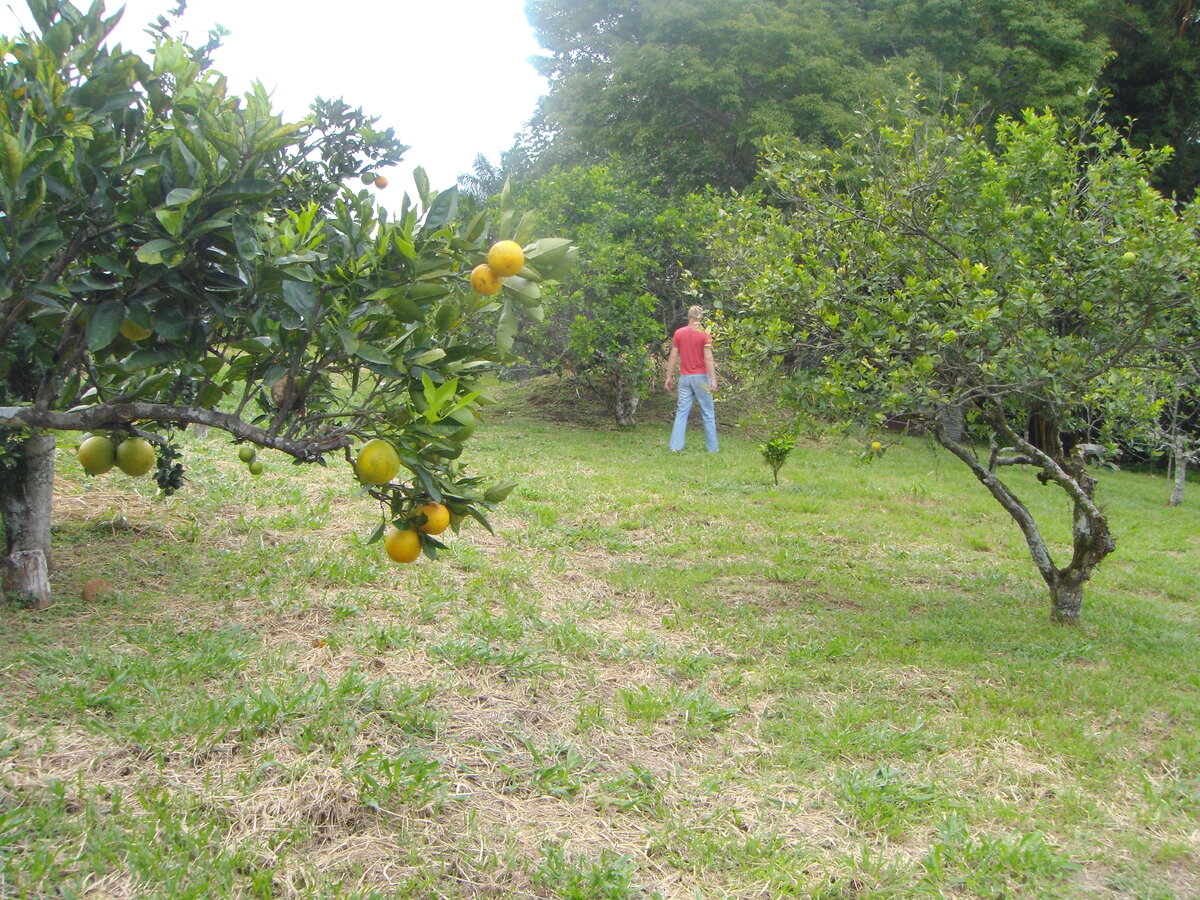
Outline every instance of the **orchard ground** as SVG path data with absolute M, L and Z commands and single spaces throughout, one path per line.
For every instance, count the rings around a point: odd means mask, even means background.
M 220 433 L 182 439 L 190 484 L 173 498 L 157 499 L 149 478 L 85 477 L 66 439 L 59 450 L 52 608 L 0 611 L 0 896 L 709 898 L 987 896 L 1184 898 L 1200 895 L 1200 614 L 1200 501 L 1168 510 L 1164 477 L 1106 470 L 1100 486 L 1119 544 L 1088 588 L 1081 628 L 1056 627 L 1017 528 L 954 461 L 914 439 L 891 439 L 868 466 L 857 461 L 876 435 L 804 440 L 785 462 L 776 488 L 756 446 L 763 436 L 726 426 L 719 455 L 708 456 L 696 427 L 682 456 L 666 452 L 671 398 L 657 394 L 634 430 L 617 430 L 567 386 L 545 381 L 511 387 L 468 445 L 475 471 L 522 482 L 495 516 L 496 536 L 470 525 L 442 559 L 398 566 L 366 539 L 381 515 L 372 500 L 357 497 L 347 464 L 301 468 L 268 451 L 256 479 Z M 1069 525 L 1030 474 L 1024 493 L 1061 546 Z M 85 604 L 80 587 L 97 576 L 116 587 L 113 597 Z

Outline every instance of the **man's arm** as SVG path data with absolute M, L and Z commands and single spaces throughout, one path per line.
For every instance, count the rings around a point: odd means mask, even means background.
M 677 347 L 672 346 L 667 362 L 666 367 L 665 390 L 669 392 L 673 389 L 674 372 L 679 356 Z
M 716 392 L 717 388 L 717 381 L 715 360 L 710 342 L 704 346 L 704 358 L 709 384 L 710 392 Z

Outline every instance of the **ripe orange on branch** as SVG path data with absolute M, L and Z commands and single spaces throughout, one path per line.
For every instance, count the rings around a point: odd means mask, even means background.
M 386 441 L 377 438 L 369 441 L 362 448 L 355 462 L 355 471 L 360 480 L 367 484 L 382 485 L 391 481 L 399 471 L 401 463 L 396 449 Z
M 394 561 L 402 563 L 410 563 L 416 560 L 421 552 L 420 536 L 415 529 L 398 529 L 393 526 L 385 539 L 385 549 L 389 557 Z
M 472 290 L 484 296 L 490 296 L 499 292 L 503 286 L 502 277 L 486 263 L 475 266 L 470 276 L 470 285 Z
M 417 508 L 415 513 L 426 517 L 426 522 L 419 526 L 422 532 L 431 535 L 441 534 L 450 525 L 450 513 L 446 506 L 440 503 L 432 501 Z
M 518 274 L 524 266 L 525 259 L 522 247 L 513 240 L 501 240 L 493 245 L 489 250 L 487 263 L 496 274 L 502 277 L 507 277 Z

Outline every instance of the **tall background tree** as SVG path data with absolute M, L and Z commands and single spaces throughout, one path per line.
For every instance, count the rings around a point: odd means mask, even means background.
M 606 162 L 615 154 L 629 159 L 632 171 L 660 192 L 683 192 L 701 186 L 742 188 L 756 177 L 758 144 L 767 135 L 786 134 L 816 146 L 833 146 L 854 127 L 853 113 L 872 97 L 888 95 L 900 79 L 916 74 L 929 91 L 960 95 L 996 116 L 1049 107 L 1067 115 L 1084 112 L 1093 87 L 1109 93 L 1108 120 L 1121 127 L 1132 118 L 1137 146 L 1173 145 L 1177 155 L 1156 174 L 1158 187 L 1186 199 L 1196 188 L 1200 146 L 1200 14 L 1190 0 L 776 0 L 528 0 L 527 14 L 548 57 L 538 63 L 550 86 L 521 148 L 523 157 L 548 165 Z

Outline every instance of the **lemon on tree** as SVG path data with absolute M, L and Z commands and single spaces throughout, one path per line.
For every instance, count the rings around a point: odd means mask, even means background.
M 500 278 L 515 275 L 524 267 L 525 260 L 524 253 L 520 245 L 511 240 L 502 240 L 494 244 L 489 250 L 487 264 Z
M 399 471 L 401 464 L 397 451 L 389 442 L 376 438 L 367 442 L 359 453 L 355 465 L 356 474 L 363 483 L 374 485 L 381 485 L 389 483 Z
M 385 549 L 389 557 L 394 561 L 402 563 L 410 563 L 416 560 L 421 552 L 420 536 L 415 529 L 399 529 L 392 526 L 385 540 Z
M 416 515 L 424 515 L 426 520 L 419 527 L 422 532 L 429 535 L 439 535 L 450 525 L 450 512 L 446 506 L 433 500 L 415 509 Z
M 112 441 L 105 436 L 95 435 L 87 438 L 80 444 L 77 450 L 77 457 L 84 470 L 90 475 L 94 476 L 102 474 L 112 469 L 116 462 L 115 449 Z
M 156 463 L 156 454 L 152 445 L 145 438 L 135 437 L 123 440 L 116 448 L 115 459 L 117 467 L 126 474 L 132 476 L 140 476 L 146 474 Z
M 470 276 L 470 286 L 473 291 L 484 296 L 490 296 L 499 292 L 503 285 L 502 277 L 486 263 L 482 263 L 474 268 Z

